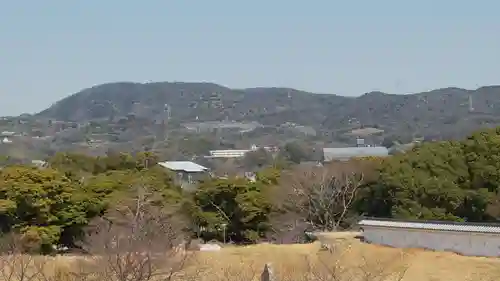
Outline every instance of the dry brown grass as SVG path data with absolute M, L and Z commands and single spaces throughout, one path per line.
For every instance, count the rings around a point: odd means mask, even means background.
M 407 268 L 403 280 L 409 281 L 442 280 L 500 280 L 500 260 L 490 258 L 466 257 L 450 253 L 425 251 L 417 249 L 400 250 L 391 248 L 365 244 L 351 238 L 344 241 L 342 249 L 343 254 L 339 261 L 342 266 L 360 269 L 345 273 L 357 273 L 361 270 L 381 275 L 386 275 L 391 271 L 401 271 Z M 337 256 L 320 250 L 320 243 L 299 245 L 259 245 L 241 248 L 227 248 L 220 252 L 213 253 L 198 253 L 197 262 L 210 269 L 210 276 L 216 276 L 230 268 L 230 272 L 244 272 L 249 276 L 253 271 L 262 269 L 266 262 L 272 263 L 278 276 L 297 277 L 305 275 L 310 269 L 307 260 L 313 264 L 322 264 L 315 270 L 322 271 L 330 269 L 323 267 L 337 263 Z M 388 267 L 382 270 L 379 266 Z M 206 280 L 218 280 L 210 279 L 208 275 Z
M 484 281 L 500 280 L 500 259 L 472 257 L 466 257 L 450 253 L 428 251 L 416 249 L 407 249 L 403 250 L 365 244 L 353 238 L 353 234 L 344 234 L 319 236 L 321 240 L 336 244 L 335 251 L 321 250 L 321 243 L 294 245 L 279 245 L 265 244 L 242 247 L 227 247 L 218 252 L 197 252 L 178 276 L 176 280 L 198 280 L 202 281 L 229 280 L 258 280 L 265 263 L 271 263 L 277 277 L 277 281 L 322 280 L 371 280 L 396 280 L 397 276 L 390 273 L 404 273 L 403 281 L 466 280 Z M 50 257 L 45 259 L 47 265 L 45 269 L 46 276 L 55 276 L 51 280 L 67 279 L 67 273 L 71 268 L 76 266 L 77 257 Z M 321 278 L 333 274 L 343 278 L 336 279 L 328 278 Z M 311 271 L 316 274 L 316 278 L 306 279 L 307 276 L 311 277 Z M 374 274 L 367 278 L 368 274 Z

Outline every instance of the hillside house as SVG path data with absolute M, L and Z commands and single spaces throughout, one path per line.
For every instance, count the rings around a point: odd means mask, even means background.
M 160 162 L 157 164 L 175 173 L 176 175 L 175 182 L 178 184 L 184 189 L 194 188 L 198 181 L 204 177 L 208 176 L 208 171 L 209 169 L 205 167 L 190 161 L 168 161 L 164 162 Z
M 463 223 L 444 221 L 418 221 L 386 219 L 363 219 L 358 224 L 361 228 L 365 242 L 382 245 L 400 248 L 420 248 L 443 251 L 449 251 L 468 256 L 500 257 L 500 224 L 474 223 Z

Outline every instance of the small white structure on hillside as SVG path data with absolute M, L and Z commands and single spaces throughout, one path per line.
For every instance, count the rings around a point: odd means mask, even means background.
M 205 167 L 190 161 L 167 161 L 163 162 L 160 162 L 157 164 L 177 174 L 176 181 L 183 188 L 193 188 L 197 181 L 202 178 L 208 175 L 208 171 L 209 169 Z
M 41 168 L 49 166 L 48 165 L 48 163 L 46 161 L 42 160 L 32 160 L 31 163 L 33 166 Z
M 434 250 L 449 251 L 468 256 L 500 257 L 500 224 L 474 223 L 462 223 L 443 221 L 407 221 L 387 219 L 363 219 L 358 224 L 362 229 L 365 242 L 401 248 L 421 248 Z
M 256 151 L 260 148 L 262 148 L 268 152 L 276 152 L 278 151 L 277 147 L 271 146 L 267 146 L 259 147 L 255 144 L 250 147 L 250 149 L 239 149 L 217 150 L 210 150 L 208 156 L 204 156 L 207 158 L 239 158 L 243 157 L 249 152 Z
M 246 153 L 250 152 L 252 150 L 212 150 L 208 152 L 210 155 L 206 157 L 209 158 L 237 158 L 244 157 Z

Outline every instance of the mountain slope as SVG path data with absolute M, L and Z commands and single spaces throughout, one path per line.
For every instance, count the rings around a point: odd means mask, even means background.
M 144 84 L 138 83 L 123 82 L 105 84 L 89 88 L 61 100 L 49 108 L 39 113 L 36 117 L 65 121 L 84 122 L 92 120 L 125 116 L 132 114 L 153 120 L 163 118 L 168 107 L 172 118 L 181 122 L 221 120 L 248 121 L 256 121 L 266 125 L 278 125 L 288 122 L 314 127 L 324 133 L 335 133 L 365 126 L 373 126 L 383 129 L 390 134 L 408 133 L 438 138 L 460 137 L 479 127 L 491 126 L 500 124 L 500 86 L 492 86 L 471 90 L 455 88 L 445 88 L 423 93 L 403 95 L 392 95 L 379 92 L 371 92 L 358 97 L 345 97 L 334 95 L 317 94 L 285 88 L 267 88 L 233 89 L 210 83 L 171 83 L 165 82 Z M 469 96 L 472 97 L 473 112 L 469 111 Z

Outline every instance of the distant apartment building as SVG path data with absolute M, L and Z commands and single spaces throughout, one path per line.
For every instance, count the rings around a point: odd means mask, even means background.
M 210 151 L 209 152 L 209 158 L 235 158 L 244 157 L 244 156 L 246 153 L 252 151 L 250 150 L 212 150 Z
M 226 131 L 233 131 L 248 132 L 252 131 L 257 128 L 263 126 L 257 122 L 248 122 L 222 121 L 207 121 L 205 122 L 196 122 L 186 123 L 182 125 L 185 129 L 199 133 L 203 132 Z
M 0 134 L 3 137 L 11 137 L 16 135 L 16 132 L 10 131 L 2 131 Z
M 209 155 L 205 157 L 210 158 L 237 158 L 244 157 L 246 153 L 253 151 L 255 151 L 259 149 L 260 148 L 255 145 L 251 145 L 253 146 L 249 149 L 237 150 L 233 149 L 229 150 L 213 150 L 209 151 Z M 275 147 L 271 146 L 268 146 L 264 147 L 260 147 L 262 148 L 269 152 L 276 152 L 278 149 Z

